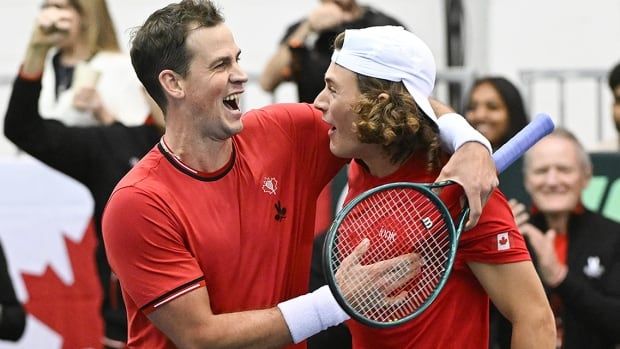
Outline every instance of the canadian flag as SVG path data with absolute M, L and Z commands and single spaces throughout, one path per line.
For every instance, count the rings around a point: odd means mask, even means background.
M 497 250 L 499 251 L 506 250 L 510 249 L 510 243 L 508 231 L 503 233 L 501 233 L 497 234 Z

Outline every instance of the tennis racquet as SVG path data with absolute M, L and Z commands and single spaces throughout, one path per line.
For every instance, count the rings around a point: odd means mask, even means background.
M 350 316 L 364 324 L 375 327 L 389 327 L 401 324 L 418 316 L 434 301 L 449 277 L 455 258 L 458 242 L 469 213 L 469 208 L 466 203 L 454 221 L 451 216 L 449 210 L 436 193 L 437 189 L 456 184 L 450 180 L 429 184 L 402 182 L 386 184 L 369 190 L 356 197 L 338 213 L 327 234 L 323 251 L 323 265 L 328 284 L 337 301 Z M 554 129 L 554 124 L 547 114 L 538 114 L 536 118 L 492 155 L 497 169 L 501 173 L 535 143 Z

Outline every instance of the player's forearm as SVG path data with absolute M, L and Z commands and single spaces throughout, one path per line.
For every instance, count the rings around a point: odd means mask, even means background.
M 440 133 L 440 137 L 443 148 L 450 153 L 453 153 L 463 145 L 469 142 L 476 142 L 485 146 L 491 154 L 492 149 L 489 141 L 478 131 L 471 126 L 461 115 L 454 113 L 448 113 L 446 114 L 438 115 L 438 125 Z
M 512 326 L 512 334 L 511 349 L 517 349 L 538 348 L 542 349 L 547 348 L 552 349 L 556 348 L 556 332 L 555 323 L 552 312 L 547 308 L 533 309 L 526 317 L 513 321 Z
M 269 309 L 212 315 L 207 305 L 208 297 L 201 298 L 200 290 L 165 305 L 149 315 L 149 319 L 179 348 L 275 348 L 302 341 L 328 327 L 337 325 L 349 318 L 339 306 L 326 285 L 313 292 L 291 299 Z
M 272 308 L 270 309 L 217 315 L 213 318 L 215 326 L 209 326 L 208 332 L 202 339 L 202 343 L 201 348 L 277 348 L 293 343 L 290 333 L 282 315 L 278 308 Z
M 275 348 L 284 346 L 293 342 L 283 317 L 277 307 L 269 309 L 220 314 L 206 314 L 209 312 L 202 309 L 195 309 L 198 311 L 190 311 L 179 309 L 170 311 L 162 309 L 149 315 L 149 318 L 153 323 L 163 333 L 180 349 L 208 348 L 212 349 L 247 348 Z

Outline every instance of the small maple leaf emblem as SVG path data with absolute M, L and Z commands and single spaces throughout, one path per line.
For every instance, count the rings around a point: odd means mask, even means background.
M 277 188 L 277 184 L 278 184 L 276 179 L 272 177 L 265 177 L 263 180 L 263 184 L 262 189 L 264 192 L 272 195 L 276 195 Z
M 274 206 L 276 210 L 276 214 L 274 218 L 279 222 L 285 219 L 287 210 L 285 207 L 282 207 L 280 201 L 278 201 Z
M 510 249 L 510 243 L 509 239 L 508 234 L 509 233 L 505 232 L 497 235 L 497 250 L 500 251 L 506 250 Z

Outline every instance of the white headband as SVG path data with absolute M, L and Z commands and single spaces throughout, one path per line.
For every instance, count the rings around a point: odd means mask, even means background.
M 407 90 L 421 109 L 436 123 L 437 119 L 429 101 L 434 86 L 436 71 L 435 63 L 432 53 L 426 44 L 414 34 L 398 26 L 383 26 L 361 29 L 346 30 L 344 42 L 342 49 L 334 51 L 331 61 L 353 72 L 371 77 L 397 82 L 402 81 Z

